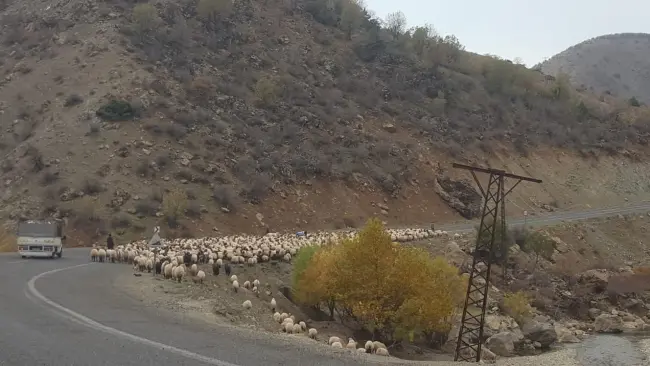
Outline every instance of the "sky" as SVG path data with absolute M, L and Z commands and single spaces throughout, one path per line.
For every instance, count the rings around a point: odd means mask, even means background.
M 465 47 L 469 51 L 481 54 L 491 54 L 512 60 L 519 56 L 529 68 L 573 45 L 597 36 L 614 33 L 650 33 L 650 24 L 647 17 L 650 12 L 650 0 L 547 0 L 543 1 L 521 0 L 404 0 L 397 2 L 386 0 L 365 0 L 366 7 L 378 17 L 383 18 L 391 12 L 401 11 L 405 14 L 409 27 L 426 24 L 432 25 L 440 35 L 454 34 Z

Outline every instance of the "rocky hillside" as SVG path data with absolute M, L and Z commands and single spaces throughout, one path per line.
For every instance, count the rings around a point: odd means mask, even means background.
M 69 217 L 70 238 L 86 244 L 107 231 L 116 231 L 120 239 L 147 230 L 156 222 L 173 229 L 167 234 L 197 235 L 210 230 L 258 232 L 265 230 L 356 226 L 370 215 L 380 215 L 391 224 L 438 222 L 471 216 L 477 195 L 453 181 L 468 174 L 450 171 L 450 161 L 496 166 L 545 180 L 544 185 L 522 184 L 511 196 L 513 210 L 537 210 L 609 203 L 648 196 L 647 169 L 643 159 L 650 130 L 648 109 L 609 97 L 600 98 L 576 90 L 563 78 L 555 79 L 506 61 L 469 54 L 454 36 L 440 37 L 426 27 L 405 30 L 403 18 L 395 14 L 383 23 L 349 0 L 324 1 L 314 0 L 211 0 L 139 3 L 84 0 L 42 2 L 6 0 L 0 1 L 0 98 L 1 216 L 12 218 L 52 215 Z
M 650 103 L 650 86 L 648 82 L 650 78 L 650 34 L 640 33 L 624 33 L 605 35 L 591 39 L 571 47 L 537 66 L 543 72 L 550 75 L 567 74 L 574 84 L 597 94 L 611 95 L 630 100 L 630 104 L 635 105 L 639 102 Z

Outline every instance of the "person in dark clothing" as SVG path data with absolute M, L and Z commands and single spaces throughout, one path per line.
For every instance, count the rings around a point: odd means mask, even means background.
M 113 235 L 109 233 L 106 243 L 107 243 L 107 249 L 113 249 L 114 247 L 114 242 L 112 236 Z

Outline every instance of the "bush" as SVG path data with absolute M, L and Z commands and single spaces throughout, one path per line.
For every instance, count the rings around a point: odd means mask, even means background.
M 172 190 L 164 195 L 162 204 L 163 208 L 162 212 L 168 223 L 170 227 L 176 227 L 178 219 L 183 216 L 184 213 L 187 206 L 187 198 L 185 192 L 178 190 Z
M 520 325 L 523 324 L 524 320 L 531 315 L 532 311 L 530 304 L 530 299 L 523 291 L 519 291 L 514 293 L 508 293 L 504 295 L 503 303 L 504 311 L 518 322 Z
M 96 115 L 101 118 L 108 121 L 123 121 L 130 120 L 137 117 L 138 113 L 137 109 L 128 102 L 119 100 L 111 100 L 111 101 L 103 105 L 97 110 Z
M 534 231 L 527 234 L 525 238 L 523 246 L 520 245 L 522 250 L 527 253 L 535 254 L 535 266 L 537 266 L 540 257 L 550 260 L 554 252 L 555 248 L 555 243 L 553 240 L 543 233 L 538 231 Z
M 221 207 L 225 208 L 229 210 L 233 210 L 235 208 L 237 197 L 232 187 L 228 185 L 217 185 L 214 189 L 212 196 L 217 203 Z
M 68 96 L 65 101 L 64 104 L 65 107 L 69 107 L 74 106 L 80 104 L 84 101 L 82 97 L 77 94 L 75 94 L 73 93 Z
M 503 230 L 500 219 L 498 219 L 495 229 L 493 246 L 494 258 L 495 263 L 502 264 L 506 263 L 510 249 L 514 243 L 514 236 L 510 229 L 507 226 L 504 233 Z M 491 239 L 487 232 L 484 232 L 481 238 L 481 245 L 484 245 L 488 246 Z M 476 227 L 478 236 L 480 227 Z M 489 222 L 486 219 L 486 226 Z
M 294 268 L 296 300 L 304 304 L 316 306 L 327 304 L 331 317 L 335 307 L 339 314 L 347 314 L 359 321 L 362 326 L 373 333 L 375 337 L 389 340 L 411 338 L 416 334 L 422 334 L 428 337 L 438 332 L 447 332 L 450 328 L 450 321 L 463 301 L 465 286 L 463 277 L 459 275 L 458 270 L 441 258 L 433 259 L 422 250 L 393 243 L 379 220 L 374 219 L 369 221 L 357 237 L 343 241 L 340 245 L 320 247 L 313 254 L 309 251 L 304 254 L 305 259 L 297 262 L 298 266 Z M 309 261 L 304 270 L 304 261 Z
M 101 193 L 104 189 L 104 188 L 100 182 L 94 179 L 86 179 L 83 184 L 81 188 L 81 189 L 85 194 L 93 196 L 94 195 Z

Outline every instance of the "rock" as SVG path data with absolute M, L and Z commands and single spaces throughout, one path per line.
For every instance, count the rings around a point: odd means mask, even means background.
M 600 314 L 595 320 L 593 325 L 596 332 L 601 333 L 621 333 L 624 327 L 623 320 L 619 317 L 614 315 L 606 314 Z
M 487 339 L 486 345 L 491 351 L 500 356 L 508 357 L 514 355 L 515 347 L 523 341 L 523 335 L 510 332 L 501 332 L 494 335 Z
M 601 315 L 602 311 L 599 309 L 595 308 L 591 308 L 588 310 L 588 314 L 591 319 L 594 320 L 600 315 Z
M 496 354 L 486 347 L 482 347 L 481 350 L 481 361 L 485 362 L 486 363 L 495 363 L 497 357 Z
M 555 331 L 557 335 L 557 341 L 561 343 L 579 343 L 580 341 L 572 331 L 563 326 L 555 324 Z
M 180 160 L 180 164 L 184 166 L 186 166 L 190 165 L 190 160 L 188 159 L 183 158 Z
M 397 131 L 396 127 L 392 124 L 388 123 L 384 124 L 383 123 L 382 127 L 386 132 L 393 133 L 397 132 Z
M 455 181 L 447 177 L 440 176 L 434 180 L 434 191 L 445 201 L 465 218 L 470 219 L 477 217 L 480 214 L 482 198 L 481 194 L 476 191 L 468 180 Z
M 510 332 L 515 333 L 519 337 L 523 339 L 524 337 L 519 326 L 513 318 L 507 316 L 499 315 L 487 315 L 485 319 L 484 336 L 490 337 L 499 333 L 504 332 Z
M 542 348 L 542 344 L 541 343 L 536 341 L 537 342 L 533 342 L 532 344 L 535 349 L 537 349 Z
M 539 342 L 542 348 L 547 348 L 557 340 L 557 334 L 552 324 L 545 322 L 541 322 L 537 320 L 529 320 L 523 325 L 522 330 L 524 336 L 534 342 Z
M 230 213 L 230 210 L 229 209 L 225 207 L 221 207 L 220 210 L 225 213 Z

